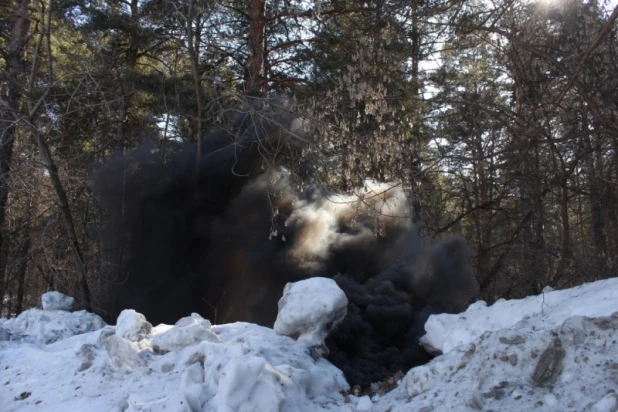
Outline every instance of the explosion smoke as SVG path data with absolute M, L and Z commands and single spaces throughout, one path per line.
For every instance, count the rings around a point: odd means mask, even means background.
M 402 190 L 396 186 L 369 181 L 352 196 L 326 196 L 317 188 L 300 191 L 295 188 L 289 173 L 283 168 L 268 168 L 264 172 L 265 152 L 290 138 L 281 124 L 290 125 L 295 119 L 272 109 L 267 116 L 261 110 L 259 120 L 251 110 L 244 113 L 230 130 L 218 132 L 206 139 L 200 162 L 196 169 L 196 147 L 187 147 L 167 157 L 161 151 L 145 148 L 108 164 L 96 177 L 94 186 L 102 202 L 112 214 L 106 237 L 109 248 L 116 252 L 116 268 L 111 304 L 111 321 L 123 308 L 132 308 L 144 314 L 153 323 L 171 323 L 195 311 L 217 323 L 248 321 L 272 327 L 277 313 L 277 304 L 286 283 L 317 276 L 332 277 L 346 293 L 349 303 L 347 318 L 327 340 L 331 361 L 343 370 L 350 384 L 366 385 L 386 378 L 397 372 L 427 361 L 430 357 L 418 344 L 426 318 L 432 313 L 462 311 L 478 293 L 478 286 L 467 260 L 469 255 L 467 243 L 462 238 L 453 238 L 439 244 L 425 246 L 409 217 L 409 206 Z

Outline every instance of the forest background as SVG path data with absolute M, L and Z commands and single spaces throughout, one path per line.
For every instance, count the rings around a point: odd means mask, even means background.
M 352 191 L 367 179 L 396 182 L 404 188 L 414 209 L 409 217 L 426 237 L 437 239 L 460 233 L 469 241 L 483 299 L 514 298 L 539 293 L 546 286 L 561 288 L 613 276 L 618 260 L 618 64 L 617 7 L 594 0 L 462 0 L 296 1 L 292 0 L 6 0 L 0 6 L 0 315 L 7 318 L 38 304 L 40 293 L 54 289 L 78 297 L 81 306 L 103 312 L 112 274 L 123 256 L 106 248 L 100 234 L 109 216 L 92 192 L 91 177 L 107 160 L 149 142 L 169 154 L 191 141 L 199 146 L 211 131 L 228 125 L 238 112 L 269 96 L 299 116 L 291 132 L 304 131 L 285 157 L 265 152 L 267 164 L 286 166 L 302 181 L 307 176 L 328 191 Z M 312 170 L 298 170 L 309 163 Z

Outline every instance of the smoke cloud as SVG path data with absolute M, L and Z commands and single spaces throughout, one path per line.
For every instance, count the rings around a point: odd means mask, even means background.
M 463 238 L 452 238 L 435 245 L 421 239 L 418 229 L 411 224 L 410 207 L 401 188 L 395 185 L 368 181 L 352 195 L 328 195 L 316 187 L 304 186 L 302 191 L 287 169 L 274 166 L 270 153 L 284 151 L 285 144 L 294 138 L 283 125 L 294 125 L 294 117 L 271 106 L 241 113 L 232 127 L 207 137 L 197 166 L 197 148 L 192 145 L 170 154 L 149 145 L 110 162 L 95 176 L 93 187 L 111 216 L 104 238 L 114 257 L 110 316 L 112 321 L 123 308 L 132 308 L 144 314 L 153 323 L 171 323 L 195 311 L 217 323 L 248 321 L 272 327 L 277 313 L 277 304 L 286 283 L 317 276 L 332 277 L 344 291 L 349 299 L 348 315 L 327 341 L 330 352 L 329 359 L 343 371 L 351 384 L 368 385 L 427 361 L 430 357 L 418 344 L 426 318 L 433 313 L 461 311 L 478 295 L 478 284 L 467 262 L 471 252 Z

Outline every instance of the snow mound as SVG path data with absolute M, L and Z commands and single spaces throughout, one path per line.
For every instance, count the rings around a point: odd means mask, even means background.
M 9 319 L 2 323 L 2 328 L 6 330 L 10 335 L 12 340 L 22 340 L 28 342 L 48 344 L 74 336 L 94 331 L 103 328 L 106 324 L 99 316 L 86 311 L 70 312 L 62 310 L 42 310 L 36 308 L 25 311 L 15 318 Z
M 121 311 L 117 319 L 116 330 L 116 334 L 124 338 L 134 342 L 137 342 L 143 339 L 149 334 L 151 334 L 152 326 L 143 315 L 131 309 Z
M 181 320 L 174 326 L 160 325 L 138 343 L 121 337 L 115 327 L 108 326 L 99 331 L 84 334 L 48 344 L 41 343 L 25 346 L 17 342 L 4 342 L 0 348 L 0 365 L 4 377 L 0 383 L 0 398 L 7 401 L 8 410 L 28 410 L 39 408 L 46 410 L 132 411 L 294 411 L 337 410 L 344 398 L 340 392 L 350 389 L 341 371 L 322 358 L 314 359 L 307 351 L 307 347 L 268 328 L 246 323 L 236 323 L 209 328 L 209 322 L 195 314 Z M 169 352 L 155 352 L 153 342 L 166 336 Z M 206 330 L 218 339 L 195 340 L 192 330 Z
M 60 310 L 69 311 L 72 309 L 74 302 L 74 298 L 68 296 L 56 291 L 51 291 L 42 295 L 41 299 L 43 310 Z
M 463 313 L 454 315 L 448 314 L 431 315 L 425 325 L 426 335 L 421 338 L 421 342 L 429 352 L 447 353 L 457 347 L 471 342 L 487 331 L 494 331 L 509 328 L 524 328 L 532 325 L 537 328 L 550 329 L 562 324 L 570 316 L 585 316 L 589 317 L 608 316 L 618 310 L 618 277 L 595 282 L 564 290 L 548 290 L 540 295 L 517 300 L 499 300 L 488 308 L 484 301 L 475 302 Z
M 332 279 L 316 277 L 293 283 L 289 283 L 285 286 L 283 295 L 279 302 L 279 312 L 273 329 L 279 334 L 295 338 L 299 341 L 304 341 L 317 345 L 322 344 L 332 329 L 342 322 L 346 315 L 348 301 L 345 294 Z
M 486 332 L 472 342 L 459 346 L 447 354 L 436 358 L 428 364 L 412 369 L 403 379 L 398 390 L 385 396 L 394 410 L 405 410 L 400 399 L 404 396 L 408 398 L 404 404 L 407 410 L 502 410 L 532 410 L 540 407 L 548 411 L 592 410 L 615 411 L 612 407 L 616 398 L 615 389 L 618 376 L 618 347 L 615 336 L 618 329 L 618 312 L 609 317 L 590 318 L 579 316 L 570 317 L 552 330 L 512 329 Z
M 211 331 L 211 322 L 203 318 L 199 314 L 193 313 L 190 317 L 186 317 L 179 320 L 172 328 L 165 332 L 155 336 L 152 340 L 152 346 L 155 352 L 164 353 L 183 348 L 202 341 L 219 342 L 218 336 Z

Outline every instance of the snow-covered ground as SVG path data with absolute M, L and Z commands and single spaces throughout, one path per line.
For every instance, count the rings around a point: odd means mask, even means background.
M 151 326 L 144 317 L 133 311 L 122 312 L 116 326 L 106 326 L 98 316 L 83 312 L 69 312 L 56 305 L 46 305 L 47 310 L 31 309 L 13 320 L 0 319 L 0 411 L 317 411 L 463 411 L 467 410 L 522 411 L 618 411 L 618 279 L 605 280 L 562 291 L 550 291 L 520 300 L 499 301 L 490 307 L 479 301 L 462 314 L 432 316 L 427 323 L 423 343 L 434 351 L 444 353 L 427 364 L 413 369 L 399 379 L 390 392 L 380 393 L 379 385 L 372 396 L 354 396 L 341 372 L 321 357 L 325 349 L 319 340 L 341 317 L 345 298 L 325 278 L 323 286 L 316 280 L 288 288 L 277 330 L 292 336 L 283 336 L 271 329 L 246 323 L 212 326 L 209 321 L 196 314 L 181 319 L 174 325 Z M 310 296 L 323 288 L 330 291 L 312 308 Z

